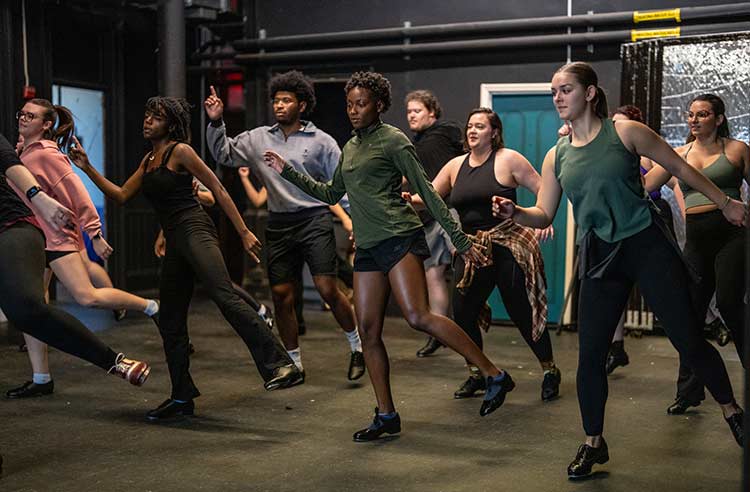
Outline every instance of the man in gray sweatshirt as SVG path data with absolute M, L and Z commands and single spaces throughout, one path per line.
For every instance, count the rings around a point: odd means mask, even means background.
M 347 336 L 351 350 L 348 379 L 355 380 L 364 375 L 365 367 L 352 305 L 338 288 L 336 282 L 336 255 L 332 213 L 340 217 L 345 228 L 351 233 L 351 221 L 340 205 L 330 206 L 311 197 L 267 167 L 263 161 L 263 152 L 270 149 L 286 157 L 288 163 L 298 171 L 316 180 L 327 181 L 331 179 L 340 157 L 340 150 L 335 140 L 312 123 L 300 118 L 314 110 L 315 96 L 312 82 L 300 72 L 292 71 L 273 76 L 269 86 L 276 123 L 272 126 L 261 126 L 241 133 L 233 138 L 227 137 L 223 118 L 223 103 L 211 86 L 211 93 L 203 104 L 210 121 L 207 131 L 207 140 L 210 151 L 219 164 L 232 167 L 249 167 L 262 181 L 267 191 L 269 216 L 266 231 L 269 282 L 271 286 L 276 321 L 281 339 L 290 355 L 304 375 L 298 339 L 298 326 L 294 308 L 294 281 L 300 274 L 303 262 L 308 264 L 316 288 Z

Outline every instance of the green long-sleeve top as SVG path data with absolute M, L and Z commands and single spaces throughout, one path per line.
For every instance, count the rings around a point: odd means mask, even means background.
M 433 216 L 448 233 L 458 252 L 462 253 L 470 248 L 471 242 L 451 216 L 445 204 L 428 180 L 414 147 L 406 136 L 397 128 L 379 121 L 367 128 L 355 131 L 353 136 L 345 145 L 331 181 L 327 183 L 318 182 L 296 171 L 290 166 L 285 166 L 281 175 L 310 195 L 326 203 L 335 204 L 346 192 L 350 201 L 352 220 L 356 241 L 359 247 L 369 248 L 386 239 L 396 236 L 406 236 L 421 228 L 422 224 L 413 208 L 401 198 L 402 175 L 408 180 L 412 190 L 418 193 Z

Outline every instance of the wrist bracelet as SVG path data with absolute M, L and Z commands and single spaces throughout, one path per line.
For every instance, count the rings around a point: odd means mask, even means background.
M 729 204 L 731 199 L 730 198 L 728 195 L 725 195 L 725 200 L 723 204 L 718 209 L 723 211 L 725 207 Z
M 40 187 L 35 185 L 31 187 L 26 191 L 26 196 L 29 201 L 31 201 L 33 197 L 37 195 L 38 193 L 42 191 Z

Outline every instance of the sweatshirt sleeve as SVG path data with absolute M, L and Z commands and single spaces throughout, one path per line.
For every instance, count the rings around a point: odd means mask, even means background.
M 335 204 L 342 198 L 346 191 L 341 171 L 341 160 L 334 170 L 332 181 L 326 183 L 322 183 L 311 178 L 295 170 L 292 166 L 286 165 L 280 175 L 309 195 L 331 205 Z
M 246 131 L 233 138 L 226 137 L 226 125 L 222 122 L 219 126 L 212 123 L 208 125 L 206 136 L 209 150 L 218 164 L 230 167 L 254 167 L 256 164 L 252 157 L 253 151 L 252 136 L 250 131 Z
M 69 203 L 73 205 L 79 227 L 92 239 L 101 232 L 101 222 L 97 211 L 82 181 L 75 173 L 71 171 L 60 180 L 53 191 L 56 196 L 65 195 L 69 198 Z
M 410 189 L 416 191 L 424 202 L 427 209 L 449 235 L 453 244 L 459 253 L 467 251 L 471 246 L 471 242 L 467 235 L 463 232 L 450 214 L 448 209 L 444 202 L 437 193 L 428 179 L 424 170 L 417 156 L 415 148 L 404 135 L 403 140 L 395 143 L 390 150 L 392 160 L 409 183 Z

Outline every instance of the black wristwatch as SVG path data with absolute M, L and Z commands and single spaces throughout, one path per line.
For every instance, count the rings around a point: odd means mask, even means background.
M 26 196 L 29 201 L 31 201 L 33 197 L 37 195 L 38 193 L 42 191 L 42 189 L 38 186 L 35 185 L 31 187 L 26 191 Z

